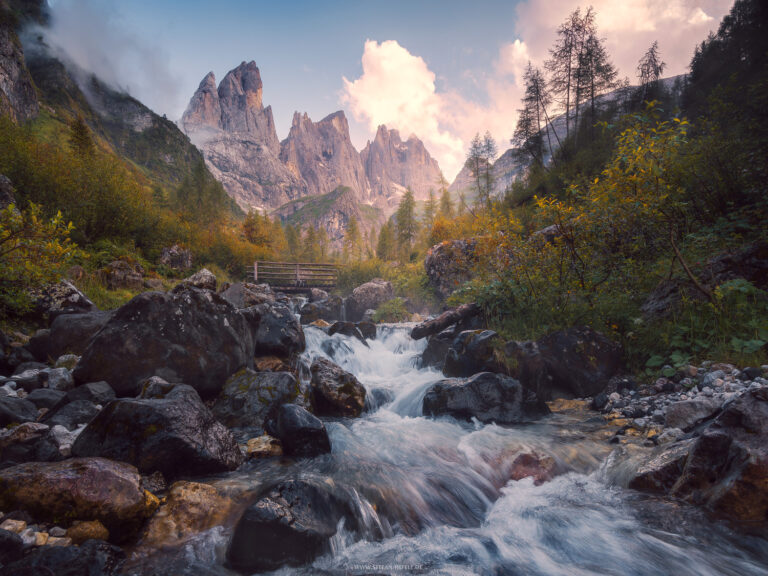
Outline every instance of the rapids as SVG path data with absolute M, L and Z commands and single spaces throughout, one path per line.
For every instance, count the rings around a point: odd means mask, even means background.
M 696 508 L 636 493 L 622 487 L 632 454 L 608 443 L 604 423 L 594 413 L 574 411 L 554 414 L 534 424 L 512 427 L 459 422 L 451 418 L 431 419 L 420 416 L 422 399 L 430 385 L 443 377 L 438 371 L 418 367 L 418 357 L 425 344 L 409 338 L 410 325 L 382 325 L 375 340 L 367 344 L 339 334 L 329 337 L 315 327 L 306 327 L 307 349 L 303 356 L 302 379 L 308 378 L 308 366 L 314 356 L 323 355 L 358 377 L 374 400 L 366 414 L 355 420 L 326 421 L 333 453 L 309 460 L 251 461 L 232 474 L 205 480 L 239 499 L 243 510 L 259 491 L 280 480 L 296 478 L 325 483 L 354 503 L 358 530 L 341 525 L 331 544 L 331 551 L 307 567 L 282 569 L 275 574 L 591 575 L 768 575 L 768 541 L 731 531 L 726 525 L 710 521 Z M 136 552 L 129 565 L 128 574 L 235 574 L 223 567 L 226 548 L 233 526 L 229 525 L 202 532 L 179 548 Z M 508 482 L 510 469 L 517 455 L 534 452 L 551 456 L 563 474 L 537 487 L 531 478 Z

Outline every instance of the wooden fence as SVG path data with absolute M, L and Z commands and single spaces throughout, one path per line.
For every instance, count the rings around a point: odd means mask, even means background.
M 286 292 L 297 292 L 306 291 L 312 288 L 331 289 L 335 287 L 338 279 L 338 272 L 336 266 L 331 264 L 303 263 L 277 262 L 254 262 L 253 275 L 253 282 L 268 284 L 274 289 Z

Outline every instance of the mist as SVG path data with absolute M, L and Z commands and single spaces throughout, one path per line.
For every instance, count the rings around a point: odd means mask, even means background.
M 183 97 L 179 90 L 179 79 L 170 66 L 168 55 L 158 45 L 148 41 L 127 28 L 117 7 L 110 3 L 97 0 L 50 0 L 50 26 L 41 32 L 50 50 L 61 59 L 70 61 L 79 68 L 95 75 L 101 80 L 115 89 L 126 92 L 159 114 L 167 114 L 172 118 L 183 106 Z

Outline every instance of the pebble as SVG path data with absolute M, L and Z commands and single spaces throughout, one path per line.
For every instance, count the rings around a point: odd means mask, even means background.
M 52 528 L 49 531 L 49 536 L 51 537 L 60 538 L 65 536 L 66 534 L 66 530 L 61 527 L 57 526 Z
M 705 388 L 702 393 L 705 396 L 710 397 L 714 396 L 714 392 L 712 388 Z
M 615 404 L 615 403 L 620 401 L 621 399 L 621 395 L 616 392 L 614 392 L 609 395 L 609 400 L 610 402 Z
M 6 530 L 12 532 L 19 534 L 27 529 L 27 522 L 19 520 L 7 519 L 0 524 L 0 529 Z

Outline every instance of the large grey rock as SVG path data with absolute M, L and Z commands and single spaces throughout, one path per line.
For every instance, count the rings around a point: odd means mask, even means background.
M 90 312 L 98 308 L 79 290 L 70 282 L 64 279 L 58 283 L 40 289 L 32 290 L 31 294 L 34 300 L 35 313 L 44 318 L 52 319 L 62 314 Z
M 163 248 L 160 260 L 161 264 L 176 270 L 185 270 L 192 267 L 193 260 L 191 251 L 178 245 L 175 245 Z
M 31 402 L 25 399 L 6 396 L 0 396 L 0 426 L 4 427 L 10 424 L 16 424 L 33 421 L 37 420 L 38 414 L 37 407 Z
M 495 422 L 501 424 L 507 424 L 533 421 L 549 413 L 547 406 L 531 391 L 525 388 L 515 379 L 499 374 L 484 372 L 467 379 L 447 379 L 438 382 L 427 391 L 423 401 L 423 414 L 431 416 L 450 415 L 460 419 L 476 418 L 482 422 Z
M 280 357 L 288 357 L 301 352 L 305 349 L 305 337 L 301 325 L 289 307 L 279 303 L 267 303 L 248 309 L 259 315 L 258 327 L 253 334 L 253 342 L 256 356 L 265 356 L 272 355 Z
M 36 574 L 54 574 L 58 576 L 117 576 L 126 558 L 125 552 L 119 547 L 101 540 L 91 539 L 78 546 L 45 546 L 37 548 L 28 555 L 21 559 L 7 565 L 0 569 L 0 576 L 16 576 Z
M 296 403 L 303 404 L 307 403 L 300 385 L 292 374 L 287 372 L 255 372 L 249 369 L 244 369 L 232 376 L 227 382 L 212 409 L 213 414 L 221 422 L 229 427 L 245 427 L 249 426 L 262 427 L 267 413 L 271 406 L 276 403 Z
M 445 241 L 430 248 L 425 258 L 425 270 L 431 286 L 440 297 L 444 299 L 472 277 L 471 270 L 475 263 L 476 239 L 456 240 Z
M 4 16 L 0 26 L 0 115 L 9 115 L 15 122 L 24 122 L 37 116 L 39 109 L 36 90 L 26 66 L 22 45 L 17 36 L 11 19 Z M 6 10 L 5 5 L 2 10 Z
M 101 272 L 107 286 L 110 290 L 120 290 L 124 289 L 131 290 L 141 290 L 143 287 L 143 278 L 144 270 L 139 264 L 132 264 L 123 260 L 116 260 L 107 265 Z
M 606 388 L 611 378 L 619 374 L 623 366 L 622 349 L 620 345 L 611 341 L 601 334 L 588 327 L 577 327 L 548 334 L 535 342 L 523 342 L 509 341 L 505 347 L 506 362 L 512 376 L 518 379 L 525 386 L 535 391 L 538 397 L 545 401 L 561 397 L 567 398 L 595 396 Z
M 182 281 L 178 286 L 174 288 L 174 291 L 182 291 L 188 287 L 192 287 L 204 290 L 216 291 L 217 285 L 217 280 L 214 274 L 207 269 L 205 267 Z
M 227 561 L 230 567 L 246 573 L 269 571 L 286 566 L 298 566 L 310 562 L 319 555 L 330 549 L 330 540 L 336 533 L 340 519 L 345 518 L 351 523 L 351 513 L 344 503 L 332 495 L 326 487 L 298 480 L 289 480 L 272 488 L 244 512 L 236 527 L 227 551 Z
M 356 417 L 360 415 L 365 407 L 366 390 L 353 374 L 347 372 L 332 362 L 321 357 L 317 357 L 313 362 L 310 368 L 311 376 L 310 388 L 313 411 L 316 415 L 335 417 Z
M 311 457 L 330 452 L 331 448 L 328 433 L 322 421 L 303 408 L 294 404 L 275 404 L 270 410 L 265 421 L 265 431 L 282 442 L 284 453 L 289 456 Z
M 82 382 L 107 381 L 119 396 L 134 396 L 141 381 L 156 375 L 170 382 L 183 382 L 193 386 L 204 398 L 217 395 L 230 375 L 247 366 L 252 365 L 253 349 L 251 330 L 245 319 L 230 303 L 211 291 L 185 287 L 169 293 L 149 292 L 138 295 L 118 310 L 102 329 L 92 338 L 74 372 L 75 381 Z
M 169 391 L 162 397 L 112 400 L 88 425 L 79 436 L 72 447 L 72 453 L 77 456 L 98 456 L 132 463 L 143 473 L 161 472 L 167 480 L 184 475 L 205 474 L 233 470 L 242 463 L 243 457 L 232 434 L 207 409 L 194 389 L 184 384 L 168 385 Z
M 242 309 L 268 302 L 275 302 L 275 296 L 269 285 L 238 282 L 233 284 L 221 293 L 222 297 L 230 302 L 238 309 Z
M 446 355 L 442 370 L 445 375 L 451 377 L 467 377 L 480 372 L 504 372 L 504 365 L 496 358 L 495 345 L 499 339 L 496 332 L 489 330 L 467 330 L 459 333 L 453 341 Z
M 45 353 L 46 358 L 57 358 L 68 353 L 75 354 L 79 356 L 84 352 L 90 341 L 107 323 L 114 316 L 114 311 L 92 311 L 92 312 L 61 315 L 55 318 L 51 324 L 49 336 Z
M 687 431 L 691 429 L 697 424 L 702 421 L 710 418 L 718 412 L 722 403 L 711 397 L 699 397 L 690 400 L 675 402 L 669 405 L 666 410 L 665 423 L 666 427 L 671 428 L 677 428 Z
M 456 324 L 465 322 L 469 319 L 480 314 L 481 309 L 476 303 L 469 303 L 446 311 L 435 318 L 424 322 L 414 327 L 411 332 L 411 338 L 418 340 L 431 335 L 437 334 Z
M 301 324 L 305 325 L 320 320 L 327 322 L 334 322 L 340 320 L 343 314 L 342 311 L 344 306 L 344 302 L 339 296 L 327 298 L 323 300 L 305 303 L 300 310 Z
M 391 283 L 380 278 L 376 278 L 354 289 L 351 295 L 347 298 L 346 303 L 347 321 L 357 322 L 362 320 L 367 309 L 376 309 L 382 304 L 390 300 L 394 297 L 394 293 Z

